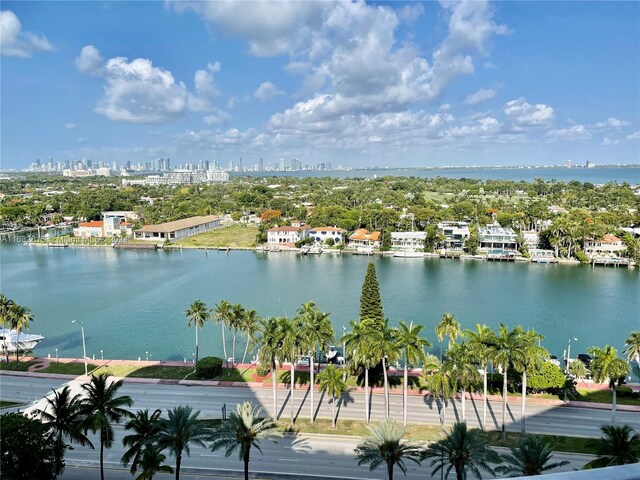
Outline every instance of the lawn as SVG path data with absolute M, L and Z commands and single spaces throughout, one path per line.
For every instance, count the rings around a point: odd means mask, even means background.
M 99 368 L 94 372 L 95 374 L 106 373 L 110 375 L 119 377 L 148 378 L 174 380 L 182 380 L 194 371 L 193 366 L 164 366 L 160 365 L 148 366 L 126 365 L 106 365 Z
M 85 372 L 84 367 L 84 363 L 75 362 L 67 363 L 58 363 L 52 362 L 48 367 L 42 370 L 38 370 L 39 373 L 65 374 L 72 375 L 84 375 Z M 87 367 L 89 374 L 91 374 L 93 370 L 97 368 L 97 365 L 92 364 L 88 364 Z
M 22 404 L 19 402 L 10 401 L 6 401 L 0 400 L 0 409 L 2 409 L 18 405 Z
M 171 244 L 176 246 L 191 247 L 211 247 L 216 248 L 220 247 L 243 248 L 251 248 L 255 246 L 256 238 L 258 231 L 258 227 L 254 225 L 232 225 L 183 239 Z
M 612 403 L 612 392 L 609 390 L 598 390 L 578 389 L 576 394 L 569 398 L 572 400 L 610 404 Z M 621 405 L 629 405 L 640 406 L 640 398 L 623 397 L 619 393 L 617 396 L 617 403 Z
M 26 372 L 30 366 L 34 364 L 40 362 L 34 361 L 22 361 L 17 364 L 14 360 L 9 362 L 0 362 L 0 370 L 19 371 Z

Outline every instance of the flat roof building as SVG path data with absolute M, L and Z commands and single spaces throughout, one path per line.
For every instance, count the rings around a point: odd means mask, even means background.
M 220 217 L 212 215 L 206 216 L 198 216 L 180 220 L 153 225 L 146 225 L 140 229 L 134 231 L 134 238 L 137 239 L 157 241 L 171 241 L 203 233 L 221 227 L 221 221 Z

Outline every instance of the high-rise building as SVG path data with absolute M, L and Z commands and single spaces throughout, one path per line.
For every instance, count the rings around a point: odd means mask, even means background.
M 281 171 L 285 171 L 286 167 L 286 161 L 285 159 L 281 157 L 278 162 L 278 170 Z
M 260 158 L 258 164 L 258 170 L 260 171 L 264 171 L 264 162 L 262 158 Z

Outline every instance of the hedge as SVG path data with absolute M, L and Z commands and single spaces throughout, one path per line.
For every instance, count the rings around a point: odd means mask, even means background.
M 222 373 L 222 368 L 223 360 L 218 357 L 206 357 L 199 360 L 196 364 L 196 374 L 199 378 L 204 379 L 212 379 L 218 376 Z

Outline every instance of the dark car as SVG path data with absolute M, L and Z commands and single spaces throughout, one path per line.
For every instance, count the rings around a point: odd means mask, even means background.
M 578 354 L 576 358 L 581 361 L 586 365 L 584 366 L 589 367 L 593 359 L 590 355 L 586 354 Z

